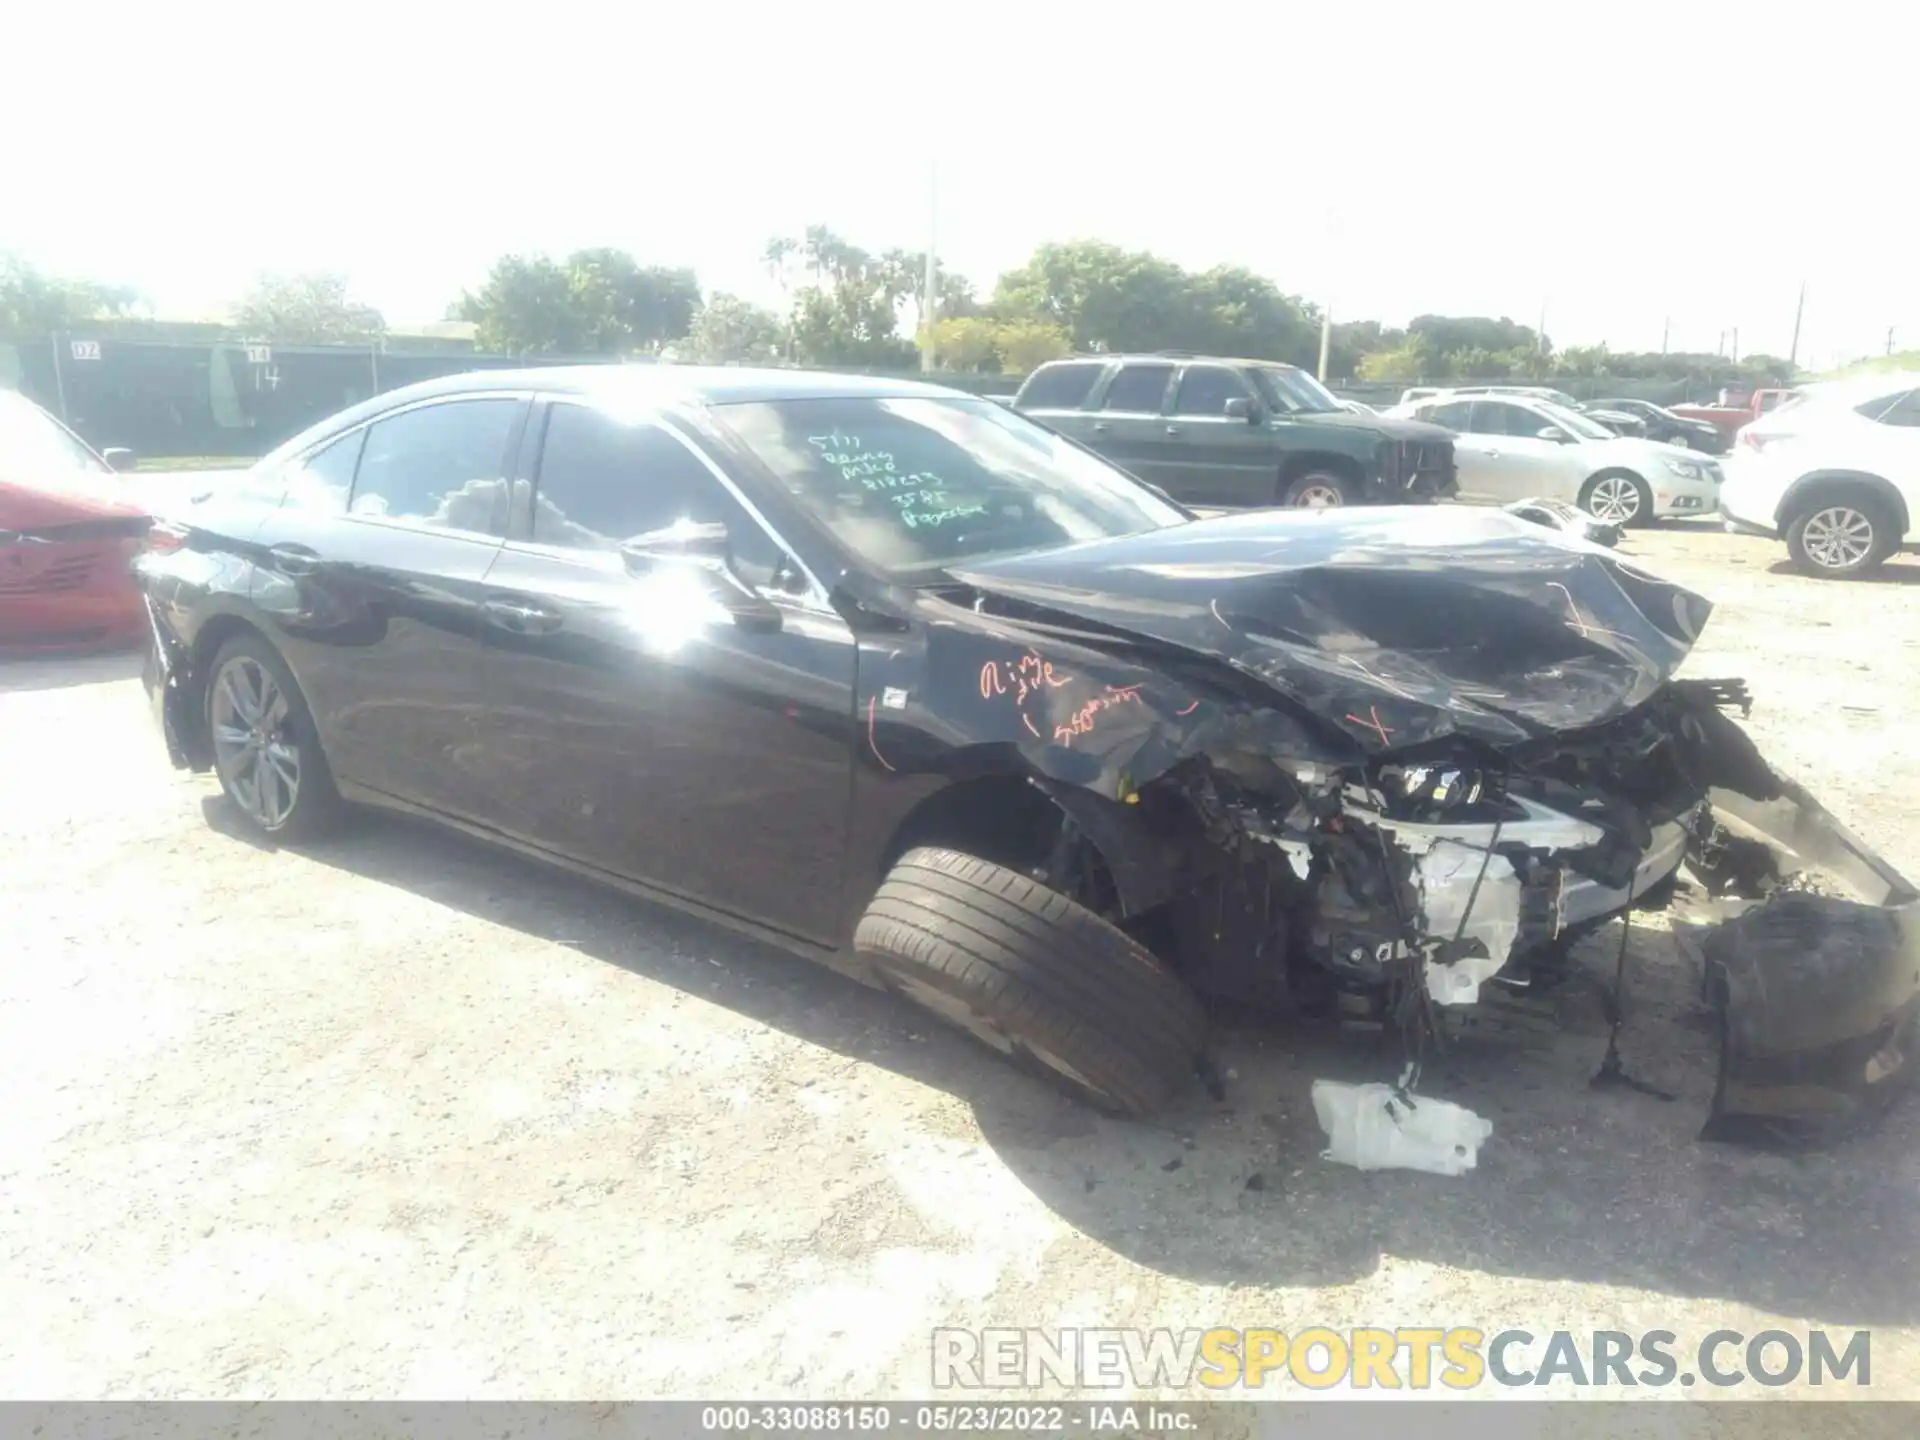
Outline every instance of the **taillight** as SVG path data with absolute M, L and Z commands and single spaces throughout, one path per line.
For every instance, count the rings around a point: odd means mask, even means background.
M 1749 426 L 1737 432 L 1735 438 L 1736 446 L 1747 448 L 1757 453 L 1765 450 L 1768 446 L 1780 444 L 1793 438 L 1791 435 L 1777 432 L 1769 433 L 1757 433 Z

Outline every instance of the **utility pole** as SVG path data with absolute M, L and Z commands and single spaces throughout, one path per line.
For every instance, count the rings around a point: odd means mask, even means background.
M 1663 330 L 1661 352 L 1663 356 L 1668 355 L 1670 328 L 1670 316 L 1663 318 Z
M 937 318 L 936 260 L 938 199 L 937 194 L 937 162 L 929 161 L 929 227 L 921 318 L 921 371 L 930 374 L 935 368 L 935 350 L 933 328 Z
M 1329 363 L 1332 320 L 1332 308 L 1330 303 L 1324 308 L 1321 332 L 1317 377 L 1323 385 L 1326 381 Z
M 1731 359 L 1733 363 L 1737 364 L 1739 357 L 1739 342 L 1738 338 L 1739 332 L 1737 326 L 1732 328 L 1732 350 Z
M 1544 357 L 1547 352 L 1546 326 L 1547 306 L 1547 300 L 1543 297 L 1540 310 L 1539 319 L 1536 335 L 1537 339 L 1537 353 Z
M 1894 343 L 1895 327 L 1890 326 L 1887 333 L 1886 348 L 1886 355 L 1890 357 L 1893 353 Z
M 1796 366 L 1806 289 L 1804 278 L 1800 286 L 1788 360 L 1788 375 L 1786 379 L 1790 381 L 1792 373 Z

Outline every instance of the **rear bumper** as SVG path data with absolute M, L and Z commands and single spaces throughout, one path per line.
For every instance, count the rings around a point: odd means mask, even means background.
M 143 609 L 140 593 L 124 570 L 125 560 L 119 549 L 94 543 L 79 545 L 17 543 L 0 549 L 0 649 L 9 651 L 67 649 L 72 647 L 131 643 L 141 633 Z

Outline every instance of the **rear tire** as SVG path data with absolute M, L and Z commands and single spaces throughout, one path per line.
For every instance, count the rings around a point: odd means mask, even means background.
M 1349 481 L 1336 472 L 1320 469 L 1305 472 L 1281 484 L 1279 503 L 1282 507 L 1309 509 L 1341 508 L 1356 503 Z
M 1039 1077 L 1110 1115 L 1145 1116 L 1163 1108 L 1197 1073 L 1204 1049 L 1205 1013 L 1186 985 L 1132 938 L 1090 911 L 1018 872 L 956 851 L 930 847 L 912 849 L 893 867 L 855 930 L 854 947 L 869 960 L 882 984 L 962 1030 Z
M 1600 472 L 1586 482 L 1579 495 L 1579 505 L 1595 518 L 1627 528 L 1647 527 L 1654 523 L 1652 494 L 1645 481 L 1630 471 L 1615 469 Z
M 1825 579 L 1855 579 L 1877 570 L 1901 545 L 1899 526 L 1887 505 L 1876 497 L 1848 491 L 1827 494 L 1804 505 L 1786 529 L 1785 539 L 1793 567 L 1804 574 Z
M 235 635 L 221 646 L 207 672 L 205 708 L 215 773 L 225 794 L 253 831 L 276 842 L 297 843 L 319 837 L 337 821 L 343 807 L 321 747 L 309 708 L 284 661 L 264 638 L 256 634 Z

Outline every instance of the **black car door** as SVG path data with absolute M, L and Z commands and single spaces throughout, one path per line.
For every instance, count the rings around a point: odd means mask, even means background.
M 255 535 L 259 563 L 249 593 L 306 696 L 336 779 L 458 815 L 473 816 L 485 767 L 476 750 L 482 699 L 481 584 L 505 535 L 508 472 L 529 408 L 529 398 L 509 392 L 441 398 L 389 413 L 320 446 L 288 467 L 284 498 Z
M 1161 443 L 1165 454 L 1155 463 L 1161 472 L 1180 476 L 1180 487 L 1155 479 L 1179 499 L 1198 504 L 1229 506 L 1267 506 L 1275 502 L 1278 474 L 1276 449 L 1267 427 L 1252 422 L 1250 413 L 1231 417 L 1226 414 L 1227 401 L 1237 399 L 1251 407 L 1256 400 L 1238 371 L 1216 364 L 1191 364 L 1183 367 Z
M 1140 479 L 1166 488 L 1176 499 L 1184 498 L 1176 487 L 1177 479 L 1169 480 L 1164 463 L 1167 419 L 1161 414 L 1175 367 L 1169 362 L 1129 362 L 1120 366 L 1109 378 L 1087 426 L 1088 434 L 1073 436 Z
M 537 411 L 535 462 L 516 485 L 512 532 L 487 580 L 489 710 L 494 824 L 520 839 L 605 870 L 818 942 L 838 941 L 840 880 L 850 794 L 856 650 L 853 635 L 809 576 L 701 452 L 660 417 L 617 416 L 573 398 L 556 397 Z M 623 554 L 620 541 L 683 523 L 725 526 L 728 580 L 699 565 Z

